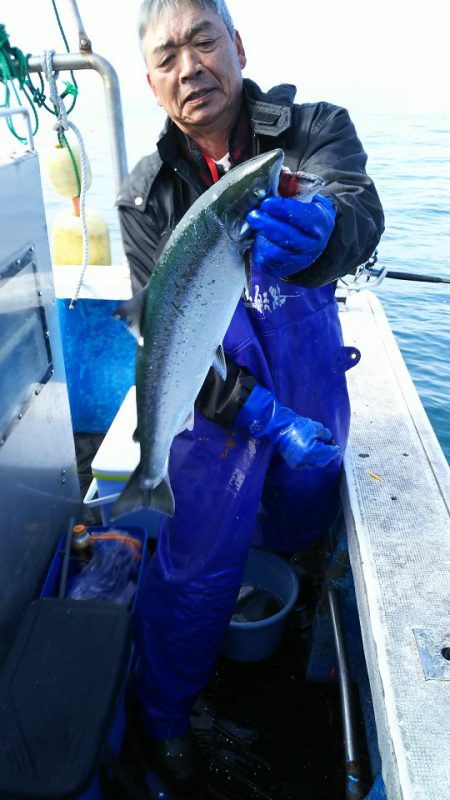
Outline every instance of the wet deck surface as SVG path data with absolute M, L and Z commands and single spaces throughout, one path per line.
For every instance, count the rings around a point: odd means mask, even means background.
M 277 654 L 259 664 L 245 665 L 223 659 L 218 663 L 215 676 L 195 709 L 199 716 L 193 716 L 193 727 L 203 751 L 208 754 L 209 764 L 207 799 L 218 800 L 327 800 L 344 798 L 343 756 L 340 739 L 340 716 L 338 692 L 335 684 L 306 684 L 303 679 L 305 658 L 305 644 L 292 624 L 282 647 Z M 299 622 L 294 613 L 292 623 Z
M 297 604 L 290 616 L 287 629 L 281 646 L 275 654 L 261 662 L 250 664 L 239 663 L 222 657 L 217 663 L 213 677 L 196 704 L 191 720 L 192 730 L 203 754 L 204 764 L 204 790 L 193 795 L 181 795 L 169 792 L 156 772 L 134 773 L 139 800 L 177 800 L 183 798 L 191 800 L 345 800 L 344 758 L 342 745 L 339 694 L 337 683 L 313 683 L 304 681 L 311 627 L 311 611 L 307 604 Z M 127 757 L 133 759 L 133 743 Z

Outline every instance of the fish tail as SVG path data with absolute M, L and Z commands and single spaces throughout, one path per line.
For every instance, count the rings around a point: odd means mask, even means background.
M 142 488 L 141 483 L 142 467 L 140 463 L 131 476 L 121 494 L 113 504 L 110 515 L 111 521 L 119 517 L 133 512 L 145 507 L 150 508 L 158 512 L 169 516 L 173 516 L 175 511 L 175 503 L 168 475 L 167 474 L 155 488 Z

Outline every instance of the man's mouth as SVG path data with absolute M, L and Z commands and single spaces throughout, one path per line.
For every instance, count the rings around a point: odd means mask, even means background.
M 196 101 L 201 99 L 209 94 L 209 93 L 214 90 L 210 89 L 203 89 L 196 91 L 192 92 L 184 99 L 183 104 L 184 105 L 188 103 Z

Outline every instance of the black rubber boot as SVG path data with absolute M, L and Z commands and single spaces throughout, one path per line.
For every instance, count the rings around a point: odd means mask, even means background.
M 201 752 L 192 734 L 191 732 L 184 736 L 165 740 L 151 740 L 148 745 L 149 760 L 153 766 L 163 778 L 167 784 L 168 788 L 173 790 L 180 794 L 190 795 L 196 791 L 199 798 L 203 780 Z

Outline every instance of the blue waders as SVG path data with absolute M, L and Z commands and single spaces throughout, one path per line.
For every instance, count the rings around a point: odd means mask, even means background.
M 151 562 L 141 598 L 137 629 L 139 650 L 136 680 L 142 720 L 151 738 L 164 739 L 184 735 L 188 730 L 190 709 L 211 675 L 238 593 L 250 543 L 291 552 L 306 547 L 326 530 L 336 511 L 342 459 L 337 458 L 324 468 L 293 472 L 265 440 L 256 441 L 215 425 L 196 411 L 195 428 L 176 437 L 171 451 L 169 472 L 176 503 L 175 516 L 161 520 L 157 551 Z M 224 341 L 224 349 L 234 362 L 247 367 L 261 385 L 274 392 L 279 402 L 304 416 L 320 421 L 332 431 L 335 442 L 344 450 L 347 441 L 350 412 L 344 371 L 355 363 L 348 348 L 343 348 L 338 312 L 332 284 L 318 289 L 306 289 L 257 273 L 253 275 L 252 298 L 240 302 Z

